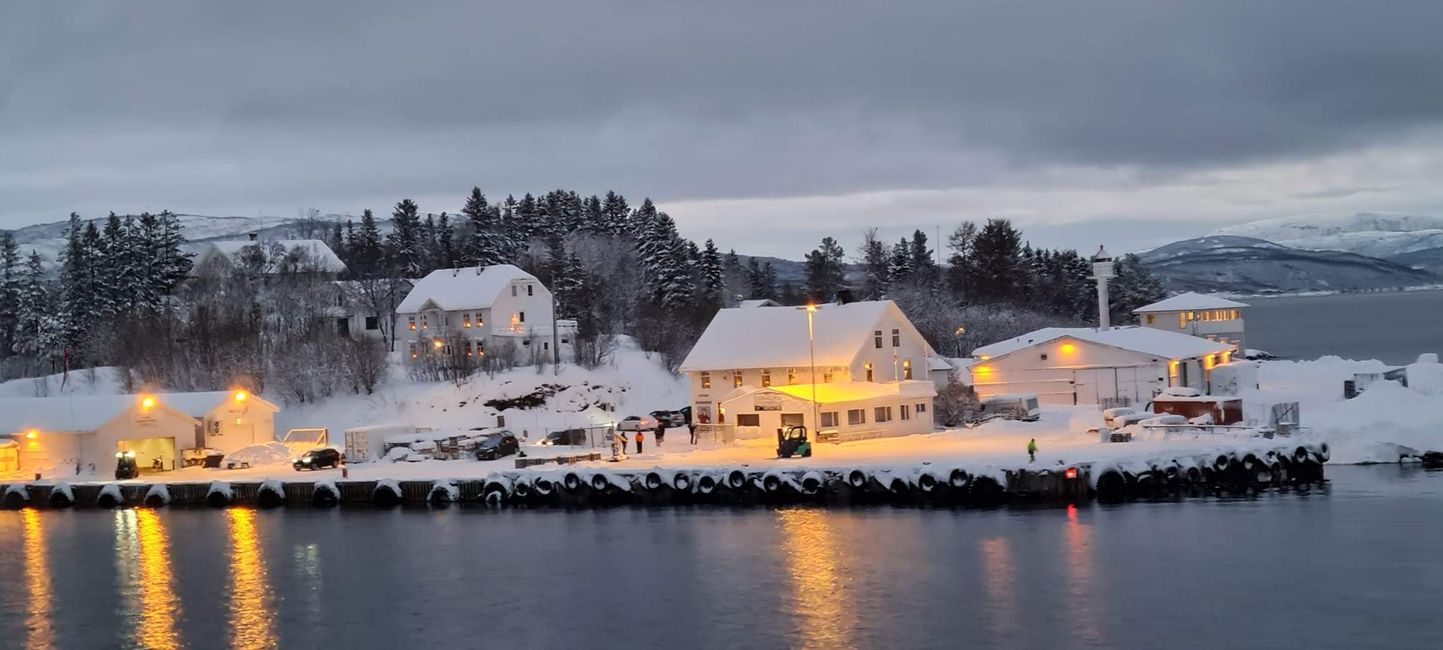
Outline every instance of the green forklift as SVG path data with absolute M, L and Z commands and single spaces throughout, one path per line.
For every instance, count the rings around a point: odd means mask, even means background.
M 801 425 L 794 425 L 784 430 L 778 427 L 777 432 L 778 444 L 777 457 L 784 459 L 791 458 L 795 456 L 808 457 L 812 456 L 812 447 L 809 441 L 806 427 Z

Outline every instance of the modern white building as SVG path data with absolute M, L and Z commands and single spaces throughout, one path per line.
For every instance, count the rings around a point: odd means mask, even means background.
M 694 423 L 716 428 L 741 438 L 773 435 L 776 429 L 801 424 L 824 439 L 844 439 L 932 432 L 932 399 L 936 393 L 929 376 L 933 349 L 891 300 L 818 305 L 813 312 L 801 307 L 737 308 L 719 310 L 681 366 L 690 382 Z
M 1172 331 L 1143 327 L 1125 327 L 1100 330 L 1092 328 L 1047 328 L 978 348 L 973 353 L 976 361 L 970 368 L 973 387 L 979 397 L 1020 393 L 1036 393 L 1042 403 L 1067 405 L 1086 404 L 1144 404 L 1168 386 L 1185 386 L 1207 391 L 1213 366 L 1229 362 L 1235 349 L 1231 344 Z
M 449 345 L 462 345 L 461 353 L 478 356 L 501 347 L 513 346 L 518 355 L 530 355 L 533 346 L 539 346 L 541 358 L 548 361 L 555 360 L 553 345 L 553 294 L 534 276 L 513 265 L 501 265 L 435 270 L 417 282 L 397 307 L 398 335 L 402 351 L 413 360 L 441 349 L 450 354 Z M 570 346 L 575 330 L 575 322 L 562 320 L 556 337 L 564 350 Z
M 0 436 L 16 441 L 19 451 L 19 470 L 27 475 L 36 472 L 55 478 L 77 475 L 106 474 L 113 470 L 115 452 L 134 451 L 141 471 L 172 470 L 181 464 L 182 452 L 188 449 L 210 449 L 224 453 L 275 440 L 274 419 L 278 406 L 245 391 L 234 391 L 0 399 Z
M 1184 333 L 1232 345 L 1239 353 L 1245 350 L 1245 330 L 1242 310 L 1249 305 L 1215 296 L 1189 292 L 1174 296 L 1133 310 L 1141 326 L 1167 331 Z

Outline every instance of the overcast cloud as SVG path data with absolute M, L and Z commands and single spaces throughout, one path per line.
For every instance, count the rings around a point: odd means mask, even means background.
M 455 210 L 472 184 L 498 195 L 561 188 L 653 196 L 691 238 L 715 237 L 724 248 L 797 258 L 827 232 L 852 245 L 863 227 L 878 225 L 890 236 L 1000 215 L 1021 221 L 1034 243 L 1088 247 L 1103 238 L 1126 250 L 1203 233 L 1223 223 L 1265 217 L 1378 210 L 1443 213 L 1443 37 L 1443 3 L 1431 0 L 1380 3 L 1319 1 L 893 2 L 542 2 L 519 3 L 427 2 L 8 2 L 0 6 L 0 228 L 61 219 L 73 209 L 87 215 L 161 208 L 205 214 L 387 211 L 399 197 L 415 197 L 427 211 Z

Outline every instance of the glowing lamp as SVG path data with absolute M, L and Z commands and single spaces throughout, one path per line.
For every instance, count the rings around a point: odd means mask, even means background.
M 141 406 L 143 410 L 149 410 L 153 408 L 156 403 L 155 399 L 151 396 L 144 396 L 141 401 Z
M 1064 470 L 1064 478 L 1069 480 L 1078 478 L 1078 469 L 1075 467 L 1069 467 Z
M 979 373 L 985 374 L 991 372 L 992 369 L 988 366 L 984 365 L 979 365 L 974 369 Z
M 31 440 L 35 440 L 38 435 L 37 430 L 32 429 L 27 431 L 25 435 L 26 439 Z
M 1069 343 L 1065 343 L 1060 346 L 1061 352 L 1065 354 L 1073 354 L 1076 350 L 1076 345 Z
M 979 355 L 979 359 L 983 361 L 989 360 L 992 357 L 989 355 Z
M 248 398 L 248 393 L 243 390 L 239 390 L 234 393 L 233 398 L 235 402 L 245 402 Z
M 443 347 L 443 342 L 439 339 L 433 341 L 433 349 L 439 349 Z
M 813 304 L 810 304 L 806 305 L 806 311 L 811 312 L 816 312 L 817 310 L 817 305 Z

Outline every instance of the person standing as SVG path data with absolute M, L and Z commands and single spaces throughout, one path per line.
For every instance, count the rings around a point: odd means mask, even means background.
M 658 448 L 663 444 L 667 425 L 659 420 L 658 425 L 655 431 L 655 443 Z
M 1029 457 L 1029 463 L 1035 462 L 1035 456 L 1038 449 L 1036 443 L 1035 438 L 1031 438 L 1027 446 L 1027 450 Z
M 636 453 L 641 455 L 643 447 L 644 434 L 642 430 L 637 430 L 634 437 Z

